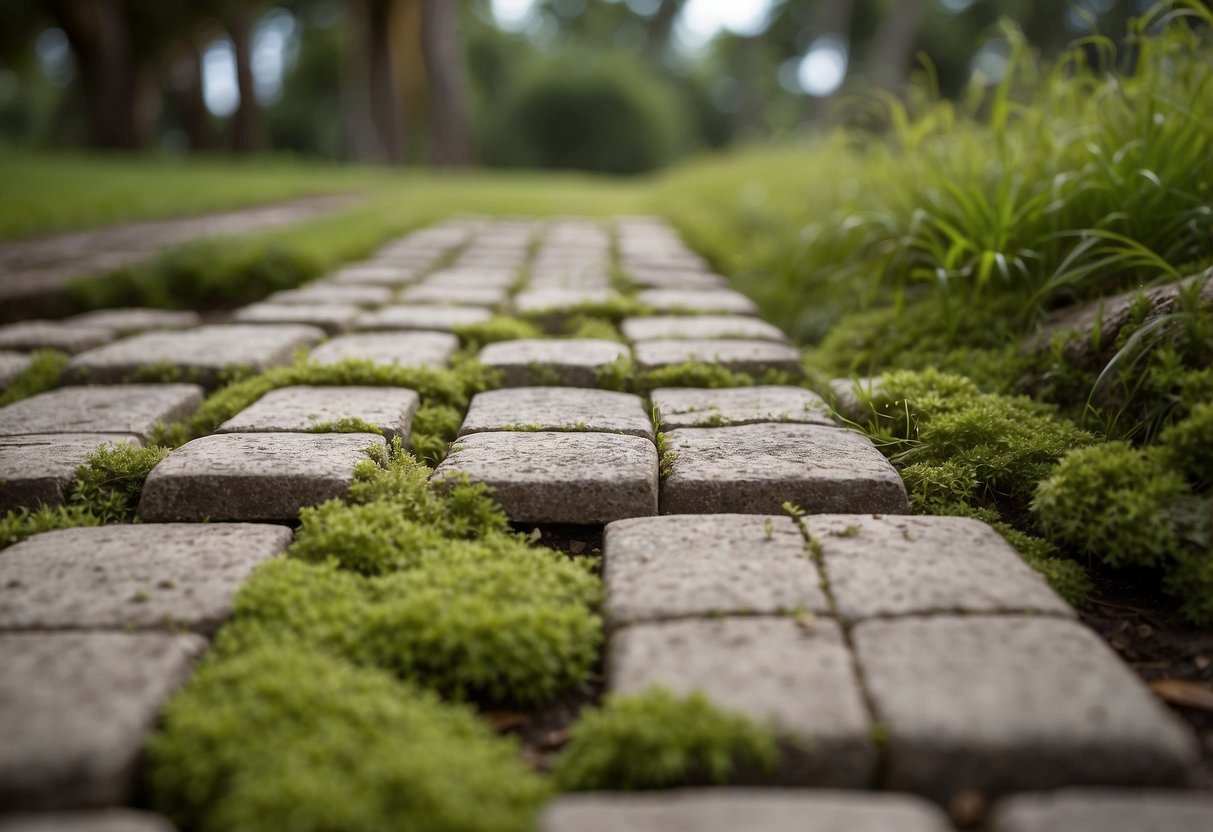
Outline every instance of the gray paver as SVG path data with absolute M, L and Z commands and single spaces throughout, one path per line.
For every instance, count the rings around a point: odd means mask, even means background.
M 0 325 L 0 350 L 30 351 L 42 349 L 53 349 L 72 354 L 84 352 L 112 341 L 116 336 L 115 331 L 108 328 L 58 321 L 33 320 Z
M 652 392 L 651 400 L 661 417 L 661 426 L 664 431 L 679 428 L 771 423 L 798 423 L 837 426 L 824 401 L 811 391 L 795 386 L 757 386 L 749 387 L 718 389 L 684 388 L 660 388 Z
M 460 346 L 458 340 L 453 334 L 436 332 L 412 332 L 386 333 L 358 333 L 340 336 L 332 339 L 313 350 L 310 356 L 310 360 L 322 365 L 339 363 L 345 360 L 367 360 L 377 365 L 421 366 L 438 367 L 445 366 Z
M 830 619 L 814 619 L 807 625 L 791 617 L 728 617 L 716 620 L 693 619 L 631 625 L 616 632 L 609 642 L 607 660 L 608 689 L 619 694 L 637 693 L 653 686 L 663 687 L 680 696 L 700 690 L 720 706 L 768 724 L 786 742 L 781 781 L 824 786 L 863 786 L 871 783 L 877 756 L 870 740 L 870 726 L 852 662 L 838 625 Z
M 179 332 L 150 332 L 137 335 L 82 353 L 72 360 L 68 369 L 78 371 L 89 381 L 107 383 L 121 382 L 139 371 L 164 366 L 175 367 L 201 383 L 216 384 L 226 371 L 234 367 L 260 372 L 271 367 L 289 364 L 297 350 L 314 344 L 323 338 L 324 332 L 316 327 L 290 324 L 276 325 L 229 324 L 204 326 Z
M 1027 566 L 1016 550 L 987 524 L 964 517 L 841 515 L 808 516 L 803 523 L 819 547 L 839 618 L 851 621 L 874 617 L 943 612 L 979 613 L 1016 612 L 1074 616 L 1069 606 L 1052 591 L 1044 577 Z
M 66 499 L 77 467 L 85 462 L 86 456 L 100 445 L 112 442 L 126 442 L 142 446 L 140 437 L 115 434 L 55 434 L 0 437 L 0 513 L 21 507 L 33 508 L 40 504 L 57 505 Z
M 523 290 L 513 300 L 514 309 L 519 313 L 526 315 L 536 315 L 546 313 L 565 313 L 581 307 L 606 304 L 621 298 L 619 294 L 607 289 L 549 288 Z
M 748 614 L 777 614 L 801 610 L 828 612 L 829 605 L 821 586 L 821 575 L 807 552 L 801 531 L 790 518 L 747 515 L 679 515 L 616 521 L 605 528 L 604 550 L 605 614 L 613 625 L 683 617 Z
M 646 289 L 667 289 L 696 290 L 724 288 L 728 282 L 722 275 L 691 269 L 668 269 L 633 267 L 627 271 L 627 276 L 633 284 Z
M 838 428 L 814 425 L 762 424 L 727 427 L 679 429 L 666 433 L 668 449 L 674 453 L 669 477 L 662 483 L 661 508 L 663 514 L 743 513 L 780 514 L 784 502 L 794 503 L 809 513 L 909 513 L 908 499 L 900 476 L 866 436 Z
M 0 630 L 184 629 L 209 634 L 231 615 L 233 594 L 258 563 L 282 551 L 291 542 L 291 530 L 282 526 L 251 524 L 133 524 L 56 530 L 36 535 L 6 550 L 0 562 Z
M 420 403 L 418 393 L 404 388 L 355 386 L 294 386 L 274 390 L 218 427 L 217 433 L 290 432 L 313 432 L 318 426 L 343 420 L 355 419 L 379 428 L 388 440 L 398 436 L 408 445 L 412 419 Z
M 1167 784 L 1179 781 L 1196 754 L 1189 729 L 1164 710 L 1136 675 L 1117 658 L 1098 636 L 1072 620 L 1017 616 L 941 616 L 922 619 L 871 620 L 856 624 L 851 635 L 877 719 L 887 730 L 887 786 L 917 792 L 945 801 L 964 788 L 988 794 L 1086 784 Z
M 363 285 L 396 287 L 412 282 L 422 269 L 415 266 L 391 265 L 372 263 L 364 263 L 345 267 L 325 278 L 326 282 L 341 285 Z
M 1179 832 L 1213 829 L 1213 794 L 1175 791 L 1064 790 L 1059 792 L 1019 795 L 1005 799 L 996 806 L 990 825 L 992 832 L 1134 832 Z
M 4 389 L 29 367 L 33 360 L 32 356 L 24 353 L 0 351 L 0 390 Z
M 798 377 L 804 374 L 799 352 L 789 345 L 770 341 L 759 341 L 743 339 L 721 339 L 707 340 L 673 339 L 674 340 L 639 341 L 634 344 L 637 366 L 642 372 L 690 362 L 719 365 L 733 372 L 745 373 L 757 378 L 768 371 L 782 371 Z
M 136 766 L 146 732 L 150 730 L 163 702 L 188 674 L 192 662 L 207 645 L 200 636 L 153 633 L 0 633 L 0 704 L 0 737 L 0 808 L 16 809 L 92 807 L 125 803 L 130 799 Z
M 907 796 L 820 790 L 806 791 L 745 788 L 684 790 L 649 794 L 578 794 L 562 796 L 547 806 L 539 821 L 539 832 L 892 832 L 949 832 L 953 828 L 939 809 Z
M 0 832 L 174 832 L 175 827 L 164 816 L 128 809 L 102 809 L 66 813 L 60 812 L 41 812 L 0 817 Z
M 183 419 L 192 414 L 202 402 L 203 388 L 189 384 L 133 384 L 117 386 L 86 386 L 62 388 L 45 392 L 0 408 L 0 435 L 72 433 L 112 433 L 137 435 L 146 441 L 157 424 L 164 424 Z
M 870 409 L 860 396 L 861 391 L 868 398 L 880 392 L 882 384 L 879 378 L 861 377 L 854 379 L 846 378 L 834 379 L 830 383 L 834 409 L 844 418 L 856 422 L 865 422 L 873 415 Z
M 386 453 L 386 441 L 377 434 L 248 433 L 244 434 L 217 434 L 196 439 L 176 450 L 154 468 L 146 480 L 137 515 L 146 522 L 193 521 L 285 521 L 294 519 L 301 508 L 344 496 L 353 479 L 355 465 L 367 458 L 366 449 L 374 447 Z
M 301 303 L 279 303 L 266 301 L 243 307 L 234 313 L 233 320 L 238 323 L 271 324 L 303 324 L 316 326 L 331 334 L 349 329 L 362 313 L 362 309 L 358 306 L 350 304 L 326 303 L 305 304 Z
M 702 313 L 727 313 L 747 315 L 758 314 L 757 306 L 747 297 L 738 292 L 727 289 L 651 289 L 638 292 L 636 299 L 642 304 L 659 312 Z
M 600 525 L 622 518 L 657 514 L 657 454 L 653 443 L 643 438 L 621 434 L 554 432 L 504 432 L 470 434 L 456 441 L 449 456 L 437 467 L 434 477 L 437 481 L 449 475 L 468 474 L 470 478 L 487 484 L 511 521 L 527 523 Z
M 480 362 L 502 372 L 502 387 L 519 387 L 549 385 L 564 385 L 574 387 L 598 387 L 597 372 L 602 368 L 631 354 L 626 346 L 613 341 L 594 339 L 521 339 L 490 344 L 483 348 L 479 355 Z
M 651 419 L 640 396 L 619 392 L 579 388 L 547 387 L 521 387 L 481 392 L 474 397 L 458 435 L 515 428 L 552 431 L 565 430 L 629 434 L 652 440 L 654 433 Z
M 329 304 L 350 305 L 361 307 L 376 307 L 390 302 L 394 293 L 389 287 L 324 283 L 316 283 L 296 289 L 276 292 L 265 299 L 269 303 L 279 305 L 302 305 L 309 306 Z
M 512 286 L 517 278 L 517 268 L 513 267 L 499 268 L 503 255 L 494 251 L 489 256 L 499 267 L 473 267 L 462 266 L 445 269 L 433 273 L 425 278 L 424 285 L 436 285 L 452 287 L 462 287 L 507 289 Z
M 706 315 L 684 316 L 658 316 L 627 318 L 621 324 L 622 335 L 630 341 L 665 340 L 708 340 L 731 339 L 762 340 L 784 343 L 788 340 L 785 334 L 775 326 L 758 318 L 740 315 Z
M 438 284 L 424 284 L 409 287 L 400 294 L 400 301 L 411 303 L 443 305 L 478 306 L 489 308 L 495 308 L 503 305 L 508 300 L 508 292 L 503 288 L 489 287 L 445 286 Z
M 192 328 L 201 324 L 201 316 L 196 312 L 188 310 L 169 310 L 153 308 L 111 308 L 86 312 L 72 317 L 67 320 L 76 324 L 110 329 L 122 335 L 152 330 L 176 330 Z
M 365 331 L 406 331 L 413 330 L 450 332 L 459 327 L 475 325 L 489 320 L 492 316 L 492 311 L 481 307 L 409 305 L 391 305 L 362 315 L 355 321 L 355 329 Z

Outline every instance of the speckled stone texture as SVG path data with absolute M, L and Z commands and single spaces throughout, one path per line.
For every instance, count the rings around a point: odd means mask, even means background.
M 782 371 L 796 377 L 804 375 L 799 352 L 789 345 L 767 341 L 736 339 L 698 340 L 676 340 L 638 341 L 634 346 L 638 370 L 647 371 L 689 362 L 719 365 L 733 372 L 745 373 L 758 378 L 768 371 Z
M 388 440 L 399 436 L 408 447 L 412 421 L 420 402 L 418 393 L 404 388 L 353 386 L 294 386 L 273 390 L 220 426 L 216 433 L 314 432 L 317 427 L 347 419 L 355 419 L 379 428 Z
M 407 303 L 470 306 L 477 306 L 492 309 L 502 306 L 508 299 L 508 290 L 499 287 L 449 286 L 434 283 L 411 286 L 400 293 L 399 300 Z
M 851 792 L 776 790 L 745 788 L 716 788 L 708 790 L 681 790 L 647 794 L 576 794 L 561 796 L 546 807 L 539 821 L 539 832 L 949 832 L 953 828 L 941 811 L 929 804 L 907 796 Z
M 473 480 L 487 484 L 511 521 L 525 523 L 599 525 L 623 518 L 657 514 L 657 453 L 649 439 L 620 434 L 559 432 L 506 432 L 471 434 L 457 440 L 448 456 L 438 467 L 433 477 L 437 482 L 450 475 L 467 474 Z
M 727 617 L 716 620 L 695 619 L 631 625 L 618 630 L 609 641 L 606 667 L 609 692 L 629 695 L 657 685 L 681 696 L 700 690 L 719 706 L 771 725 L 784 746 L 784 760 L 777 781 L 805 785 L 860 787 L 870 785 L 875 774 L 876 754 L 870 740 L 870 725 L 852 661 L 837 623 L 823 618 Z
M 396 287 L 411 283 L 422 271 L 420 267 L 412 265 L 391 265 L 371 263 L 364 263 L 345 267 L 325 278 L 325 282 L 341 285 L 362 285 Z
M 0 832 L 174 832 L 175 828 L 167 819 L 157 815 L 129 809 L 103 809 L 72 812 L 45 812 L 11 815 L 0 817 Z
M 111 308 L 86 312 L 69 318 L 68 322 L 85 326 L 109 329 L 121 335 L 153 330 L 178 330 L 191 328 L 201 324 L 201 317 L 197 312 L 186 310 L 170 310 L 151 308 Z
M 652 440 L 654 435 L 651 419 L 640 396 L 619 392 L 578 388 L 548 387 L 522 387 L 482 392 L 474 397 L 459 432 L 460 436 L 472 433 L 522 428 L 547 431 L 568 430 L 628 434 Z
M 777 327 L 758 318 L 740 315 L 708 315 L 684 316 L 659 316 L 628 318 L 621 323 L 622 335 L 631 341 L 692 339 L 696 340 L 737 339 L 759 340 L 786 343 L 788 339 Z
M 611 625 L 698 616 L 753 614 L 771 615 L 800 610 L 828 613 L 829 604 L 821 588 L 821 576 L 807 550 L 801 531 L 790 518 L 747 515 L 683 515 L 615 521 L 605 528 L 603 569 L 606 594 L 604 612 Z
M 458 340 L 453 334 L 438 332 L 403 332 L 399 333 L 358 333 L 339 336 L 316 348 L 310 355 L 310 360 L 322 365 L 334 364 L 349 359 L 368 360 L 377 365 L 445 367 L 459 347 Z
M 158 464 L 147 478 L 137 514 L 144 522 L 196 521 L 286 521 L 295 519 L 300 509 L 345 495 L 353 479 L 355 465 L 367 458 L 368 447 L 387 453 L 384 437 L 374 434 L 249 433 L 245 434 L 217 434 L 196 439 L 179 448 Z
M 1096 635 L 1072 620 L 1015 616 L 942 616 L 922 619 L 874 620 L 859 623 L 851 636 L 878 722 L 887 728 L 887 787 L 917 792 L 945 802 L 962 789 L 975 789 L 987 795 L 1088 784 L 1169 784 L 1179 782 L 1197 754 L 1190 730 L 1164 709 L 1138 678 Z
M 167 629 L 211 634 L 231 615 L 233 595 L 258 563 L 284 550 L 291 540 L 291 530 L 282 526 L 254 524 L 135 524 L 58 530 L 36 535 L 6 550 L 0 560 L 0 630 L 106 630 Z
M 514 310 L 523 315 L 538 315 L 544 313 L 564 313 L 585 306 L 606 304 L 622 298 L 619 294 L 607 289 L 547 288 L 538 288 L 521 291 L 513 300 Z
M 412 330 L 450 332 L 457 328 L 485 322 L 492 317 L 492 311 L 482 307 L 405 305 L 393 305 L 362 314 L 355 323 L 355 329 L 363 331 L 408 331 Z
M 279 303 L 266 301 L 249 305 L 237 310 L 233 316 L 233 321 L 240 323 L 265 324 L 305 324 L 319 327 L 327 333 L 332 334 L 348 330 L 362 313 L 362 308 L 352 304 L 324 303 L 307 304 L 299 303 Z
M 166 698 L 186 679 L 193 661 L 207 646 L 200 636 L 151 633 L 0 633 L 0 737 L 0 810 L 77 808 L 123 804 L 131 799 L 137 761 L 145 738 Z
M 626 276 L 636 286 L 646 289 L 666 289 L 695 290 L 724 288 L 727 284 L 726 279 L 720 275 L 693 269 L 666 269 L 639 267 L 635 266 L 627 270 Z
M 32 320 L 0 325 L 0 350 L 30 351 L 42 349 L 52 349 L 71 354 L 83 352 L 110 342 L 117 336 L 113 329 L 60 321 Z
M 810 513 L 909 513 L 908 501 L 902 479 L 866 436 L 841 429 L 814 425 L 762 424 L 730 427 L 681 429 L 667 432 L 667 449 L 674 453 L 669 477 L 662 483 L 661 506 L 662 514 L 708 514 L 717 513 L 780 514 L 784 502 L 790 502 Z
M 501 267 L 501 261 L 520 259 L 502 252 L 496 251 L 489 254 L 490 265 L 475 266 L 466 264 L 437 271 L 425 277 L 424 285 L 471 288 L 509 289 L 517 279 L 517 267 L 512 265 Z
M 748 315 L 756 315 L 758 311 L 754 302 L 741 293 L 727 289 L 649 289 L 637 293 L 636 298 L 638 302 L 658 312 L 668 312 L 692 314 L 705 313 L 724 313 Z
M 41 504 L 58 505 L 66 500 L 77 467 L 84 463 L 87 455 L 101 445 L 112 442 L 126 442 L 142 446 L 142 441 L 138 436 L 114 434 L 55 434 L 0 437 L 0 513 L 21 507 L 34 508 Z
M 523 339 L 489 344 L 479 354 L 480 362 L 502 372 L 502 387 L 520 387 L 554 385 L 591 388 L 598 386 L 597 371 L 615 361 L 629 357 L 630 353 L 627 347 L 614 341 L 594 339 Z
M 861 377 L 855 379 L 843 378 L 831 380 L 830 386 L 833 397 L 833 407 L 840 416 L 854 422 L 865 422 L 872 415 L 870 410 L 860 397 L 860 391 L 869 396 L 878 393 L 882 385 L 880 378 Z
M 301 288 L 276 292 L 265 298 L 268 303 L 279 305 L 299 305 L 310 306 L 330 304 L 349 305 L 360 307 L 376 307 L 390 302 L 394 293 L 389 287 L 316 283 Z
M 919 516 L 825 515 L 804 518 L 805 526 L 820 548 L 838 617 L 848 621 L 877 617 L 946 612 L 977 613 L 1006 612 L 1035 613 L 1073 617 L 1073 611 L 1048 585 L 1044 577 L 1027 566 L 1018 552 L 987 524 L 968 518 Z
M 749 387 L 718 389 L 678 388 L 659 388 L 651 393 L 652 404 L 660 412 L 662 430 L 692 427 L 709 427 L 765 423 L 798 423 L 837 426 L 824 401 L 810 390 L 792 386 L 757 386 Z
M 989 827 L 992 832 L 1190 832 L 1213 829 L 1213 796 L 1206 792 L 1160 791 L 1064 790 L 1059 792 L 1019 795 L 1005 799 L 995 807 Z
M 0 436 L 65 433 L 111 433 L 136 435 L 146 441 L 157 424 L 166 424 L 189 417 L 202 402 L 204 390 L 195 384 L 133 384 L 118 386 L 93 386 L 67 387 L 45 392 L 0 408 Z
M 4 389 L 29 367 L 33 360 L 32 355 L 16 352 L 8 352 L 0 351 L 0 390 Z
M 231 324 L 203 326 L 180 332 L 150 332 L 137 335 L 79 354 L 69 364 L 69 371 L 79 372 L 87 381 L 106 383 L 122 382 L 139 370 L 164 366 L 177 368 L 189 376 L 188 380 L 210 385 L 218 383 L 224 371 L 234 367 L 246 368 L 254 372 L 290 363 L 296 351 L 316 343 L 323 338 L 324 332 L 316 327 L 290 324 L 272 325 Z

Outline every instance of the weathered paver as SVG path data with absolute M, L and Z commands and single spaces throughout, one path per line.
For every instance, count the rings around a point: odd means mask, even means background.
M 0 391 L 4 390 L 28 368 L 33 360 L 32 355 L 24 353 L 0 351 Z
M 340 285 L 355 285 L 397 287 L 410 283 L 424 271 L 424 266 L 369 262 L 347 266 L 324 278 L 324 282 Z
M 92 630 L 179 629 L 210 635 L 230 616 L 235 592 L 257 564 L 281 552 L 291 542 L 292 532 L 284 526 L 253 524 L 134 524 L 57 530 L 36 535 L 6 550 L 0 560 L 0 630 Z
M 654 407 L 660 414 L 662 429 L 771 423 L 798 423 L 837 426 L 824 401 L 809 390 L 792 386 L 756 386 L 749 387 L 718 389 L 686 388 L 660 388 L 652 392 L 651 399 Z
M 659 312 L 695 314 L 700 313 L 725 313 L 747 315 L 757 315 L 758 309 L 754 302 L 741 293 L 727 289 L 649 289 L 637 293 L 636 298 L 640 303 Z
M 328 303 L 305 304 L 301 303 L 279 303 L 267 301 L 246 306 L 234 312 L 233 321 L 240 323 L 263 324 L 305 324 L 319 327 L 330 334 L 348 330 L 362 313 L 362 309 L 358 306 L 350 304 Z
M 132 384 L 120 385 L 67 387 L 45 392 L 0 408 L 0 436 L 67 433 L 88 434 L 114 433 L 136 435 L 146 442 L 157 424 L 166 424 L 186 418 L 194 412 L 202 402 L 204 389 L 193 384 Z
M 718 365 L 732 371 L 758 377 L 769 371 L 780 371 L 795 377 L 803 376 L 803 368 L 799 352 L 789 345 L 775 342 L 737 339 L 694 340 L 688 339 L 640 341 L 634 344 L 637 366 L 642 372 L 690 362 Z
M 850 622 L 875 617 L 946 612 L 1046 614 L 1073 617 L 1073 611 L 1048 585 L 1044 577 L 1027 566 L 1016 550 L 988 525 L 969 518 L 921 516 L 824 515 L 805 517 L 804 524 L 820 552 L 839 617 Z
M 727 427 L 679 429 L 665 433 L 668 450 L 674 455 L 669 464 L 670 474 L 662 484 L 661 507 L 662 514 L 696 514 L 732 512 L 754 514 L 780 514 L 784 502 L 790 502 L 810 513 L 908 513 L 909 505 L 902 479 L 866 436 L 838 428 L 813 425 L 781 424 L 761 424 Z
M 52 349 L 71 354 L 81 353 L 112 341 L 117 335 L 113 329 L 70 322 L 33 320 L 0 325 L 0 350 L 31 351 L 42 349 Z
M 200 521 L 287 521 L 295 519 L 301 508 L 344 496 L 353 480 L 355 466 L 368 457 L 368 448 L 386 454 L 386 441 L 378 434 L 245 433 L 241 434 L 217 434 L 196 439 L 176 450 L 154 468 L 146 480 L 137 515 L 145 522 Z
M 145 812 L 126 809 L 102 809 L 73 812 L 41 812 L 0 816 L 0 832 L 174 832 L 175 828 L 165 817 Z
M 870 784 L 875 774 L 876 752 L 871 741 L 871 728 L 852 661 L 838 625 L 830 619 L 783 616 L 697 619 L 637 624 L 622 628 L 611 637 L 607 654 L 607 684 L 611 693 L 637 693 L 656 685 L 681 696 L 700 690 L 719 706 L 770 725 L 785 747 L 779 781 L 807 785 L 860 787 Z
M 1128 832 L 1179 832 L 1183 830 L 1205 830 L 1213 828 L 1213 796 L 1206 792 L 1186 792 L 1174 790 L 1143 791 L 1089 790 L 1074 789 L 1048 793 L 1018 795 L 1004 799 L 996 806 L 989 827 L 992 832 Z
M 335 364 L 345 360 L 360 360 L 369 361 L 376 365 L 385 365 L 441 367 L 446 365 L 459 347 L 458 339 L 453 334 L 436 332 L 358 333 L 339 336 L 328 341 L 311 352 L 310 360 L 321 365 Z
M 142 743 L 164 701 L 186 678 L 192 664 L 207 644 L 197 635 L 153 633 L 0 633 L 0 737 L 0 809 L 60 809 L 124 804 L 131 798 Z
M 355 321 L 354 329 L 362 331 L 408 331 L 413 330 L 450 332 L 460 327 L 473 325 L 487 321 L 492 317 L 492 311 L 482 307 L 406 305 L 390 305 L 363 314 Z
M 58 505 L 66 500 L 77 467 L 85 462 L 87 455 L 103 444 L 114 442 L 126 442 L 142 446 L 140 437 L 132 435 L 108 434 L 43 434 L 0 437 L 0 513 L 21 507 L 34 508 L 41 504 Z
M 69 371 L 83 376 L 84 380 L 99 383 L 119 383 L 140 372 L 154 372 L 161 368 L 173 368 L 186 375 L 186 379 L 208 385 L 217 384 L 233 367 L 255 372 L 290 363 L 296 351 L 316 343 L 324 337 L 323 331 L 317 327 L 287 324 L 277 325 L 228 324 L 203 326 L 179 332 L 149 332 L 129 337 L 77 355 L 69 365 Z
M 611 625 L 696 616 L 739 615 L 754 614 L 771 615 L 804 610 L 828 613 L 829 606 L 818 569 L 806 549 L 804 537 L 792 518 L 721 514 L 669 516 L 620 520 L 605 527 L 603 568 L 606 596 L 604 611 Z
M 361 307 L 375 307 L 391 302 L 394 293 L 390 287 L 325 283 L 315 283 L 296 289 L 279 291 L 272 294 L 265 299 L 267 303 L 278 305 L 298 305 L 311 306 L 331 304 L 350 305 Z
M 804 790 L 741 788 L 684 790 L 644 794 L 576 794 L 562 796 L 547 806 L 539 821 L 539 832 L 951 832 L 952 828 L 943 812 L 927 803 L 907 796 L 820 790 Z
M 478 306 L 492 309 L 504 305 L 508 298 L 507 289 L 496 287 L 445 286 L 438 284 L 420 284 L 409 287 L 399 294 L 401 302 L 423 304 L 470 306 Z
M 628 434 L 653 440 L 654 433 L 651 419 L 640 397 L 633 394 L 582 388 L 546 387 L 521 387 L 481 392 L 474 397 L 459 432 L 460 436 L 472 433 L 507 430 L 556 431 L 564 430 Z
M 632 266 L 626 273 L 629 280 L 637 286 L 646 289 L 667 289 L 690 290 L 715 289 L 727 286 L 727 281 L 722 275 L 691 269 L 667 269 Z
M 438 481 L 450 475 L 466 474 L 473 480 L 487 484 L 511 521 L 523 523 L 597 525 L 628 517 L 654 515 L 657 511 L 657 452 L 651 440 L 622 434 L 562 432 L 502 432 L 472 434 L 459 438 L 433 476 Z
M 560 385 L 574 387 L 599 387 L 598 374 L 600 370 L 616 361 L 628 358 L 631 354 L 626 346 L 613 341 L 594 339 L 520 339 L 489 344 L 480 351 L 479 358 L 480 362 L 501 372 L 503 387 L 518 387 Z
M 508 289 L 517 279 L 517 268 L 512 265 L 503 267 L 500 265 L 503 255 L 497 252 L 487 254 L 496 265 L 487 264 L 479 267 L 462 266 L 445 269 L 435 272 L 425 278 L 424 285 L 451 287 L 474 288 Z
M 322 427 L 346 420 L 354 420 L 377 427 L 388 440 L 399 436 L 407 447 L 413 417 L 420 403 L 417 392 L 405 388 L 352 386 L 292 386 L 272 391 L 218 427 L 217 433 L 295 432 L 321 432 Z
M 762 340 L 786 344 L 788 339 L 776 326 L 758 318 L 740 315 L 717 315 L 675 316 L 664 315 L 658 316 L 627 318 L 620 324 L 623 336 L 631 341 L 668 340 L 712 340 L 729 339 Z
M 197 312 L 186 310 L 171 310 L 152 308 L 111 308 L 91 311 L 79 314 L 67 319 L 69 323 L 112 330 L 120 335 L 127 335 L 150 330 L 178 330 L 191 328 L 200 325 L 201 317 Z
M 557 266 L 534 266 L 530 269 L 531 279 L 528 285 L 531 290 L 565 289 L 570 290 L 605 290 L 610 288 L 611 280 L 604 265 L 598 264 L 589 265 Z
M 1088 784 L 1169 784 L 1178 782 L 1197 753 L 1190 731 L 1157 702 L 1136 675 L 1117 658 L 1098 636 L 1076 622 L 1056 618 L 1013 616 L 941 616 L 860 622 L 852 631 L 852 639 L 877 720 L 886 730 L 886 783 L 890 788 L 918 792 L 945 802 L 964 788 L 991 795 L 1014 791 Z
M 855 379 L 845 378 L 835 379 L 830 382 L 830 389 L 833 396 L 833 405 L 836 412 L 844 418 L 858 423 L 866 421 L 872 415 L 868 405 L 860 398 L 861 391 L 868 398 L 880 392 L 882 384 L 879 378 L 861 377 Z
M 513 300 L 514 309 L 519 313 L 525 315 L 537 315 L 566 313 L 582 307 L 607 304 L 622 299 L 619 294 L 607 289 L 552 288 L 522 290 Z

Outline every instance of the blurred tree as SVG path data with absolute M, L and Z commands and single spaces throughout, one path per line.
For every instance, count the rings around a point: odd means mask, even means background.
M 467 166 L 472 160 L 465 58 L 460 37 L 457 10 L 451 0 L 423 0 L 421 38 L 429 89 L 430 129 L 430 159 L 438 166 Z
M 868 70 L 871 82 L 881 88 L 889 90 L 900 90 L 907 80 L 924 17 L 928 7 L 928 0 L 894 0 L 883 14 L 872 45 L 870 64 Z

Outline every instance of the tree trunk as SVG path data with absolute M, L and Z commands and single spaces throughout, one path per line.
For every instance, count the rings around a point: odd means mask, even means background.
M 671 34 L 675 20 L 685 4 L 685 0 L 662 0 L 657 10 L 648 20 L 646 27 L 646 49 L 651 59 L 659 59 L 665 52 L 669 45 Z
M 234 46 L 237 80 L 240 100 L 232 122 L 232 149 L 238 153 L 254 152 L 259 146 L 257 107 L 251 63 L 252 41 L 254 18 L 253 10 L 247 3 L 238 3 L 233 4 L 228 20 L 228 31 Z
M 926 0 L 894 0 L 892 6 L 885 14 L 873 40 L 870 69 L 872 82 L 877 86 L 889 90 L 900 90 L 907 81 L 914 50 L 928 4 Z
M 403 115 L 398 96 L 391 43 L 391 22 L 394 0 L 371 0 L 369 21 L 370 67 L 370 101 L 372 121 L 376 130 L 381 160 L 398 165 L 403 159 Z
M 375 127 L 371 114 L 370 91 L 370 66 L 368 58 L 370 31 L 368 0 L 345 0 L 346 38 L 342 52 L 340 103 L 344 153 L 347 159 L 354 161 L 381 161 Z
M 457 5 L 447 0 L 423 0 L 421 38 L 429 89 L 431 137 L 430 148 L 431 161 L 437 166 L 462 167 L 472 163 L 467 83 L 457 16 Z
M 741 100 L 735 116 L 735 134 L 743 138 L 750 138 L 764 131 L 763 117 L 766 109 L 765 95 L 761 85 L 759 65 L 760 59 L 759 53 L 763 44 L 761 36 L 736 36 L 735 75 L 741 89 Z
M 193 38 L 185 38 L 182 45 L 181 68 L 184 78 L 179 90 L 182 125 L 192 152 L 203 152 L 211 148 L 209 116 L 204 99 L 202 73 L 202 54 Z

